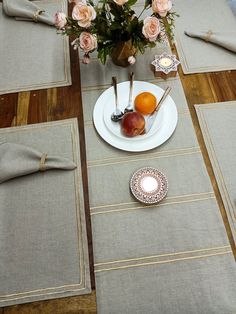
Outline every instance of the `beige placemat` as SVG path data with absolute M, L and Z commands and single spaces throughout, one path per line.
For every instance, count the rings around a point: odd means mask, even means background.
M 6 306 L 16 304 L 89 293 L 91 291 L 84 206 L 82 180 L 79 150 L 79 139 L 77 119 L 70 119 L 61 121 L 51 122 L 12 128 L 0 129 L 0 139 L 6 141 L 26 145 L 36 149 L 72 160 L 77 164 L 77 168 L 71 171 L 55 170 L 49 170 L 45 172 L 37 173 L 10 180 L 0 185 L 0 295 L 0 306 Z
M 71 85 L 69 46 L 68 38 L 58 35 L 55 28 L 46 24 L 23 21 L 16 21 L 14 18 L 8 17 L 2 12 L 2 4 L 0 4 L 0 72 L 1 76 L 0 83 L 0 94 L 32 90 Z M 67 12 L 67 0 L 43 0 L 39 3 L 43 4 L 49 13 L 53 14 L 57 11 Z
M 181 83 L 178 77 L 164 81 L 155 79 L 149 65 L 158 49 L 154 49 L 149 53 L 138 57 L 136 66 L 125 69 L 120 69 L 110 63 L 102 67 L 95 59 L 89 66 L 81 68 L 83 106 L 85 123 L 86 149 L 88 167 L 90 207 L 92 222 L 97 300 L 98 313 L 106 314 L 171 313 L 191 314 L 208 313 L 234 313 L 236 309 L 236 267 L 220 213 L 195 134 Z M 178 124 L 175 132 L 171 138 L 161 146 L 148 152 L 128 153 L 114 148 L 105 143 L 98 135 L 92 122 L 93 109 L 97 98 L 110 84 L 112 75 L 116 74 L 119 82 L 128 79 L 128 72 L 134 69 L 137 80 L 147 80 L 163 88 L 171 84 L 171 95 L 176 103 L 179 116 Z M 161 204 L 146 206 L 135 201 L 129 190 L 129 181 L 133 173 L 142 166 L 153 166 L 166 174 L 169 182 L 169 190 L 166 198 Z
M 206 31 L 210 30 L 215 31 L 232 31 L 236 29 L 236 19 L 228 4 L 227 0 L 208 0 L 210 1 L 202 0 L 174 0 L 174 8 L 180 17 L 176 19 L 176 29 L 175 36 L 177 51 L 185 74 L 192 73 L 211 72 L 215 71 L 230 70 L 236 69 L 236 54 L 218 46 L 203 41 L 203 40 L 191 38 L 185 35 L 184 31 L 189 29 L 199 31 Z
M 205 143 L 213 168 L 215 176 L 217 181 L 227 214 L 230 223 L 233 236 L 236 244 L 236 182 L 235 178 L 236 168 L 236 160 L 235 156 L 236 148 L 235 138 L 236 132 L 236 127 L 235 123 L 236 119 L 236 101 L 229 102 L 203 105 L 197 105 L 195 106 Z

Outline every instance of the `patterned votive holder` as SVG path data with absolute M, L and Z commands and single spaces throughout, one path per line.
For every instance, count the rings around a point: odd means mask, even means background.
M 159 202 L 165 198 L 167 194 L 168 190 L 168 182 L 166 176 L 162 172 L 155 168 L 151 167 L 145 167 L 137 170 L 132 176 L 130 182 L 130 188 L 133 195 L 136 199 L 142 203 L 149 204 L 154 204 Z
M 166 79 L 170 77 L 175 77 L 177 74 L 177 68 L 180 63 L 176 58 L 176 55 L 164 53 L 160 55 L 156 55 L 154 60 L 151 64 L 155 67 L 154 72 L 155 77 L 160 77 L 164 79 Z

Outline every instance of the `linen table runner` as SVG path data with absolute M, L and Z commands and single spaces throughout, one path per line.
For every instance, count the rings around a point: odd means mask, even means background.
M 236 69 L 236 54 L 224 48 L 199 39 L 189 37 L 183 33 L 186 31 L 193 30 L 196 32 L 203 31 L 210 32 L 231 32 L 236 30 L 236 19 L 226 0 L 197 0 L 174 0 L 174 8 L 180 17 L 176 19 L 176 30 L 175 32 L 176 46 L 183 70 L 184 74 L 192 73 L 211 72 L 215 71 L 232 70 Z M 235 37 L 231 40 L 235 42 Z
M 197 105 L 195 106 L 201 129 L 214 172 L 230 224 L 235 243 L 236 243 L 236 183 L 235 179 L 236 167 L 236 161 L 235 157 L 236 147 L 235 141 L 236 129 L 235 123 L 236 119 L 236 101 L 229 102 L 203 105 Z
M 0 84 L 0 95 L 8 93 L 48 88 L 71 85 L 70 61 L 69 52 L 69 42 L 67 37 L 58 35 L 55 27 L 40 23 L 36 23 L 25 21 L 17 21 L 13 18 L 5 15 L 2 8 L 2 4 L 0 2 L 0 71 L 1 75 Z M 67 0 L 44 0 L 36 2 L 43 7 L 52 15 L 59 11 L 67 12 Z
M 90 65 L 81 65 L 82 95 L 85 124 L 86 146 L 88 165 L 89 187 L 94 249 L 96 289 L 98 312 L 103 314 L 172 313 L 232 313 L 236 311 L 236 266 L 222 220 L 194 131 L 181 83 L 178 77 L 164 81 L 155 79 L 149 66 L 155 55 L 168 48 L 164 47 L 148 51 L 140 57 L 134 66 L 127 69 L 116 67 L 109 61 L 106 66 L 102 66 L 97 59 L 93 58 Z M 91 122 L 94 105 L 99 95 L 111 85 L 111 76 L 116 75 L 119 81 L 127 80 L 130 71 L 134 71 L 136 80 L 143 80 L 156 84 L 164 89 L 168 85 L 172 87 L 171 95 L 177 105 L 179 116 L 177 128 L 174 134 L 165 144 L 148 152 L 130 153 L 113 148 L 100 138 Z M 166 199 L 159 204 L 146 206 L 134 200 L 129 190 L 129 181 L 134 171 L 145 166 L 153 166 L 166 174 L 169 182 L 169 191 Z
M 67 171 L 59 170 L 50 170 L 13 179 L 0 184 L 0 306 L 6 306 L 15 304 L 75 295 L 85 294 L 91 291 L 84 207 L 79 147 L 78 127 L 76 118 L 62 121 L 51 122 L 12 128 L 0 129 L 0 138 L 7 142 L 16 143 L 34 148 L 40 151 L 46 151 L 50 155 L 56 155 L 73 161 L 78 167 L 74 170 Z

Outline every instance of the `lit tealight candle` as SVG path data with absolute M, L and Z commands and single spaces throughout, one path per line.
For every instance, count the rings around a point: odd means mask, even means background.
M 154 177 L 150 176 L 145 176 L 141 181 L 141 186 L 144 192 L 150 193 L 156 190 L 157 190 L 158 186 L 158 182 L 157 181 Z
M 176 59 L 176 56 L 171 54 L 164 53 L 160 55 L 156 55 L 154 61 L 152 62 L 152 66 L 153 64 L 155 68 L 155 76 L 164 78 L 165 79 L 172 76 L 176 76 L 177 72 L 177 66 L 178 66 L 180 62 Z
M 164 57 L 160 59 L 159 58 L 159 62 L 162 67 L 169 67 L 173 64 L 173 60 L 169 58 L 165 57 Z

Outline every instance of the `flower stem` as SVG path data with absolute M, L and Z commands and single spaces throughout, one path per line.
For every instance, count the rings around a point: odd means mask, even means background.
M 139 20 L 140 17 L 146 9 L 145 6 L 139 15 L 138 18 Z

